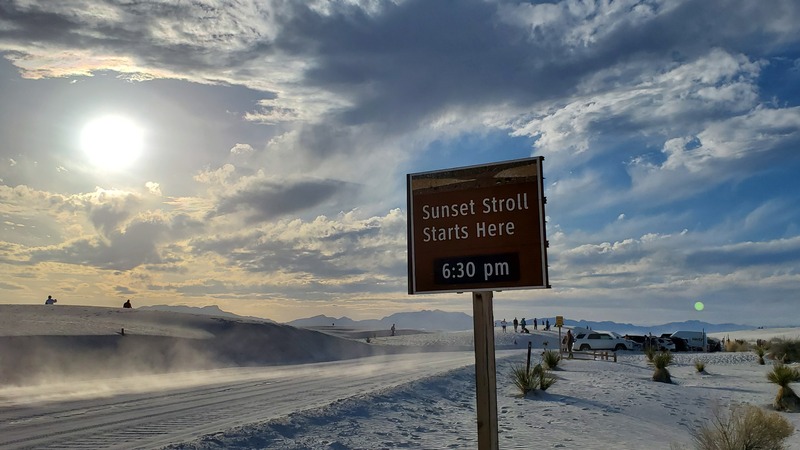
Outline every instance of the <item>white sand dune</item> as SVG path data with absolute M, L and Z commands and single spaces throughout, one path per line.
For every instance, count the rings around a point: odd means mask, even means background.
M 373 337 L 368 345 L 363 335 L 341 329 L 332 334 L 249 320 L 232 320 L 165 312 L 61 306 L 53 307 L 0 305 L 0 401 L 5 394 L 14 406 L 0 407 L 0 416 L 39 421 L 38 415 L 25 416 L 24 396 L 33 394 L 32 376 L 81 380 L 83 391 L 97 390 L 98 399 L 120 373 L 135 370 L 155 372 L 138 378 L 159 377 L 161 388 L 190 395 L 203 376 L 168 376 L 167 372 L 207 368 L 217 382 L 257 380 L 264 376 L 257 366 L 304 370 L 305 364 L 321 361 L 348 361 L 341 372 L 326 372 L 329 381 L 319 380 L 291 392 L 292 383 L 271 385 L 270 377 L 256 383 L 288 400 L 304 398 L 303 405 L 314 405 L 266 421 L 242 422 L 236 427 L 174 436 L 171 448 L 212 449 L 339 449 L 438 448 L 475 449 L 477 440 L 474 367 L 455 368 L 434 376 L 410 366 L 403 362 L 405 382 L 391 384 L 391 373 L 370 367 L 371 389 L 358 395 L 321 391 L 310 395 L 309 386 L 336 386 L 355 375 L 361 356 L 402 353 L 413 362 L 413 352 L 425 351 L 427 361 L 441 349 L 451 350 L 448 358 L 472 353 L 472 332 L 423 333 Z M 559 380 L 549 390 L 524 397 L 515 390 L 510 375 L 512 368 L 526 363 L 528 341 L 532 347 L 533 364 L 538 361 L 543 348 L 556 346 L 559 333 L 539 331 L 528 335 L 496 332 L 499 443 L 502 449 L 545 448 L 592 449 L 670 449 L 672 445 L 691 447 L 691 431 L 707 423 L 715 409 L 724 410 L 733 404 L 748 403 L 769 410 L 777 388 L 765 379 L 770 365 L 760 366 L 753 353 L 678 353 L 671 368 L 674 384 L 653 383 L 652 370 L 641 353 L 621 352 L 618 361 L 566 360 L 555 373 Z M 760 330 L 753 334 L 726 333 L 733 339 L 767 339 L 773 336 L 792 337 L 798 329 Z M 87 399 L 72 415 L 100 409 L 103 404 Z M 800 433 L 787 440 L 787 449 L 800 450 Z M 226 407 L 252 418 L 252 404 L 241 410 L 226 402 Z M 796 428 L 800 427 L 800 414 L 783 414 Z M 693 365 L 698 358 L 706 362 L 706 373 L 698 373 Z M 0 433 L 13 422 L 0 420 Z M 126 436 L 152 429 L 130 430 Z M 93 445 L 107 441 L 97 437 Z M 116 333 L 125 327 L 125 336 Z
M 361 341 L 333 337 L 322 333 L 269 322 L 246 319 L 232 319 L 162 311 L 57 305 L 0 305 L 0 383 L 28 384 L 57 375 L 61 379 L 119 376 L 141 373 L 158 373 L 238 366 L 296 364 L 361 357 L 399 350 L 388 347 L 377 347 Z
M 773 328 L 769 329 L 758 329 L 735 331 L 729 332 L 711 333 L 708 335 L 719 339 L 744 340 L 750 342 L 755 342 L 760 339 L 763 340 L 769 340 L 773 338 L 800 340 L 800 328 Z

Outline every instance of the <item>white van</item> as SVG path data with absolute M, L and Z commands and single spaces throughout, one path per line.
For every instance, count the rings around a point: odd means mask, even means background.
M 680 338 L 686 340 L 690 350 L 693 351 L 705 351 L 708 341 L 707 334 L 701 331 L 677 331 L 670 336 L 673 337 Z

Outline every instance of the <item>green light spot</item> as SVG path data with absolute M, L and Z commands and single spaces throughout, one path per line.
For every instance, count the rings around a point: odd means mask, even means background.
M 699 301 L 695 303 L 694 306 L 697 311 L 702 311 L 704 308 L 704 303 Z

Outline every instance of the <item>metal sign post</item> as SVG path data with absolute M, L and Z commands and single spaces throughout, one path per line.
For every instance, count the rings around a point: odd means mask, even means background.
M 493 305 L 493 294 L 490 290 L 483 292 L 473 292 L 474 341 L 475 353 L 477 412 L 478 442 L 480 450 L 499 450 L 497 411 L 496 376 L 494 334 Z

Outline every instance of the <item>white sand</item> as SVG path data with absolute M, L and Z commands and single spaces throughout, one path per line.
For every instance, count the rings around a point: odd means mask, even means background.
M 640 449 L 669 449 L 671 445 L 691 445 L 690 431 L 705 423 L 716 409 L 739 403 L 751 404 L 768 409 L 778 389 L 765 379 L 770 366 L 759 366 L 753 353 L 676 354 L 671 371 L 674 384 L 651 382 L 652 371 L 641 354 L 625 353 L 617 361 L 565 360 L 556 374 L 559 380 L 548 391 L 522 398 L 513 386 L 510 375 L 512 367 L 525 364 L 528 339 L 534 344 L 533 361 L 537 362 L 545 340 L 551 348 L 557 341 L 557 332 L 540 332 L 529 335 L 496 334 L 498 422 L 501 448 Z M 249 423 L 203 436 L 185 436 L 174 441 L 174 448 L 259 448 L 292 449 L 476 448 L 474 365 L 433 376 L 421 375 L 416 381 L 337 399 L 326 405 L 298 411 L 267 422 Z M 238 336 L 243 350 L 254 337 L 253 325 L 258 327 L 258 333 L 272 336 L 316 361 L 356 356 L 365 346 L 373 349 L 412 348 L 448 348 L 471 352 L 472 332 L 420 334 L 377 338 L 367 346 L 362 339 L 347 340 L 300 330 L 289 340 L 283 339 L 291 327 L 206 318 L 163 312 L 74 307 L 0 306 L 1 364 L 11 339 L 49 333 L 48 343 L 62 342 L 61 352 L 92 353 L 92 345 L 101 345 L 103 339 L 121 341 L 142 334 L 140 342 L 151 346 L 182 340 L 204 343 L 206 347 L 233 352 L 232 344 L 220 341 L 220 336 Z M 764 339 L 774 336 L 795 337 L 800 329 L 784 329 L 745 334 L 723 333 L 734 339 Z M 0 406 L 3 400 L 25 388 L 0 387 Z M 800 450 L 800 434 L 796 433 L 787 441 L 790 449 Z M 707 363 L 706 374 L 696 373 L 694 360 L 702 359 Z M 800 427 L 800 415 L 780 413 L 796 427 Z M 0 408 L 2 414 L 24 414 L 19 406 Z M 278 353 L 268 364 L 284 364 L 297 361 L 279 360 L 289 353 Z M 242 350 L 242 356 L 225 362 L 241 362 L 255 354 Z M 309 395 L 302 387 L 290 395 L 303 398 Z M 117 327 L 131 331 L 124 338 L 116 334 Z M 9 424 L 0 421 L 0 437 Z M 19 369 L 34 370 L 36 366 L 22 364 Z M 176 370 L 181 366 L 172 364 L 167 369 Z M 84 341 L 82 336 L 94 336 L 93 340 Z M 8 376 L 12 369 L 2 366 Z

